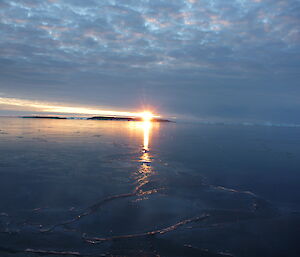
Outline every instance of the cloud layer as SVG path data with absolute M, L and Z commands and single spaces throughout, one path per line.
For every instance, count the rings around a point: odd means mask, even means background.
M 146 105 L 154 105 L 158 109 L 167 113 L 184 114 L 189 113 L 199 117 L 211 117 L 265 119 L 270 115 L 278 119 L 288 110 L 290 120 L 296 119 L 294 114 L 298 111 L 299 80 L 300 4 L 299 0 L 234 0 L 230 1 L 218 0 L 179 0 L 175 1 L 159 0 L 143 0 L 139 1 L 127 0 L 84 0 L 50 0 L 46 1 L 32 0 L 8 1 L 0 1 L 0 92 L 8 96 L 61 101 L 67 100 L 86 104 L 113 105 L 131 109 Z

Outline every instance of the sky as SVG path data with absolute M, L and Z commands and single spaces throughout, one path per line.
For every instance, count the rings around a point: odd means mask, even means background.
M 288 123 L 300 123 L 300 32 L 300 0 L 294 0 L 111 0 L 20 0 L 16 1 L 0 0 L 0 115 L 28 114 L 38 111 L 25 104 L 31 101 L 43 104 L 131 112 L 149 110 L 166 117 L 175 117 L 199 120 L 265 121 Z M 24 106 L 8 104 L 10 100 L 23 102 Z

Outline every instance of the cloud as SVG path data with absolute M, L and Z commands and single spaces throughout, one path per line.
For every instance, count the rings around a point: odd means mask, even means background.
M 0 90 L 11 96 L 45 98 L 67 97 L 80 101 L 95 101 L 93 94 L 97 93 L 99 101 L 105 104 L 121 104 L 138 105 L 140 101 L 158 102 L 158 97 L 162 101 L 168 102 L 184 88 L 187 97 L 179 100 L 180 106 L 176 109 L 172 103 L 166 110 L 172 109 L 176 112 L 183 110 L 196 112 L 197 107 L 202 108 L 202 104 L 195 103 L 191 109 L 189 98 L 193 95 L 209 94 L 217 86 L 221 92 L 224 87 L 231 92 L 239 85 L 255 95 L 258 85 L 263 85 L 264 91 L 272 90 L 271 82 L 285 90 L 283 81 L 287 80 L 296 86 L 299 76 L 299 68 L 300 36 L 299 31 L 300 17 L 299 13 L 300 3 L 296 0 L 283 1 L 277 0 L 258 1 L 254 0 L 243 0 L 225 1 L 221 0 L 137 1 L 129 0 L 119 1 L 107 0 L 99 1 L 51 0 L 45 1 L 29 0 L 11 1 L 5 0 L 1 2 L 0 43 L 0 68 Z M 211 103 L 206 105 L 208 109 L 214 109 L 212 105 L 216 105 L 216 110 L 232 98 L 220 99 L 223 103 L 219 106 L 214 101 L 214 95 L 210 95 Z M 248 97 L 242 91 L 237 90 L 242 98 Z M 151 95 L 139 95 L 150 91 Z M 268 96 L 261 100 L 268 102 Z M 165 95 L 159 95 L 162 90 Z M 117 93 L 122 92 L 122 97 Z

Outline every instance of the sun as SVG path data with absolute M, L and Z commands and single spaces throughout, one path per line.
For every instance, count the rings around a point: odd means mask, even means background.
M 153 117 L 153 114 L 152 113 L 148 111 L 143 111 L 145 112 L 141 113 L 141 116 L 144 121 L 151 121 Z

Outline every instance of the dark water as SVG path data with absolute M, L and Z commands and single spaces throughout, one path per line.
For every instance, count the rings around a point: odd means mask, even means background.
M 299 256 L 300 216 L 300 157 L 300 128 L 195 125 L 175 123 L 154 123 L 111 121 L 49 120 L 0 118 L 0 256 L 35 256 L 43 254 L 72 252 L 74 256 L 232 256 Z

